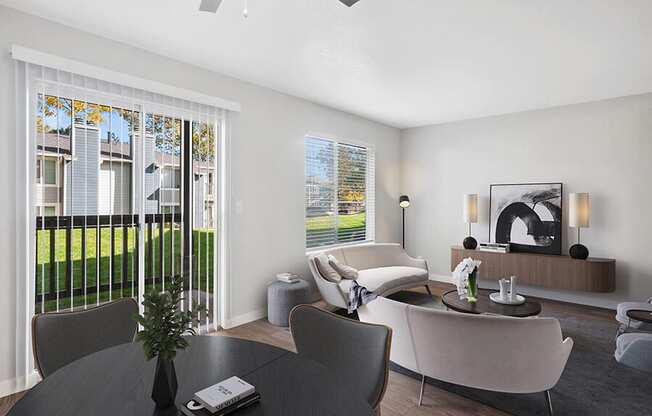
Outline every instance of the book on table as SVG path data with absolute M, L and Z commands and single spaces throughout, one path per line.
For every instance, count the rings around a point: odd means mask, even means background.
M 299 281 L 300 280 L 298 276 L 295 274 L 286 272 L 284 273 L 280 273 L 276 275 L 278 281 L 280 281 L 286 283 L 294 283 Z
M 260 396 L 255 390 L 254 386 L 235 376 L 233 376 L 214 385 L 206 388 L 195 393 L 193 399 L 189 401 L 182 406 L 182 411 L 188 415 L 224 415 L 245 406 L 254 403 L 259 400 Z
M 190 400 L 182 405 L 180 411 L 187 416 L 225 416 L 233 413 L 240 409 L 250 406 L 260 401 L 260 394 L 256 392 L 248 396 L 231 405 L 221 409 L 214 413 L 210 412 L 202 405 L 194 399 Z

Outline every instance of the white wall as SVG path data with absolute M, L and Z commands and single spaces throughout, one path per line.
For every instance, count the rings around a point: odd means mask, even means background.
M 0 382 L 13 377 L 15 362 L 15 281 L 26 276 L 15 276 L 15 188 L 15 126 L 14 97 L 14 67 L 7 51 L 13 43 L 176 86 L 192 89 L 242 103 L 242 112 L 235 116 L 232 139 L 232 216 L 230 309 L 226 318 L 233 323 L 259 317 L 266 311 L 266 286 L 278 271 L 292 271 L 309 276 L 304 254 L 303 161 L 303 137 L 308 131 L 375 144 L 376 151 L 376 237 L 378 241 L 398 241 L 400 223 L 396 203 L 399 186 L 399 131 L 383 125 L 163 57 L 6 8 L 0 6 L 0 136 L 3 141 L 3 150 L 0 154 L 0 188 L 5 190 L 5 203 L 0 206 L 0 262 L 3 272 L 0 277 Z
M 466 225 L 462 223 L 462 194 L 478 192 L 480 200 L 480 224 L 474 224 L 473 233 L 478 241 L 488 241 L 489 185 L 493 183 L 564 182 L 564 254 L 575 241 L 576 231 L 567 227 L 567 196 L 569 192 L 590 192 L 592 205 L 591 227 L 582 231 L 582 241 L 589 249 L 592 256 L 617 259 L 616 293 L 596 294 L 527 288 L 526 293 L 581 303 L 607 307 L 628 299 L 645 299 L 652 296 L 652 258 L 650 252 L 652 222 L 652 94 L 591 103 L 410 129 L 402 132 L 402 159 L 401 192 L 409 195 L 413 203 L 408 212 L 408 250 L 429 260 L 434 274 L 444 278 L 450 275 L 450 245 L 460 245 L 466 234 Z

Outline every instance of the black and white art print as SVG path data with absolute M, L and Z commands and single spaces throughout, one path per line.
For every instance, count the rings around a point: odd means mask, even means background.
M 533 183 L 531 184 L 496 184 L 490 186 L 490 242 L 501 243 L 510 243 L 510 250 L 516 252 L 527 252 L 561 255 L 562 221 L 562 195 L 563 187 L 562 183 Z

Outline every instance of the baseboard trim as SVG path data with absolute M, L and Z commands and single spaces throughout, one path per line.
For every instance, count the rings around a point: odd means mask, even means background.
M 0 397 L 4 397 L 26 390 L 30 389 L 38 383 L 41 379 L 38 373 L 35 371 L 26 378 L 24 377 L 18 377 L 13 379 L 9 379 L 0 381 Z
M 229 319 L 225 320 L 223 327 L 225 329 L 229 329 L 249 323 L 267 317 L 267 309 L 260 309 L 254 311 L 239 315 Z

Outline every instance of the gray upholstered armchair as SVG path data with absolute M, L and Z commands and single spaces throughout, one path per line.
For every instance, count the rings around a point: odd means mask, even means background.
M 652 372 L 652 334 L 646 333 L 627 333 L 619 336 L 616 341 L 616 349 L 614 356 L 617 362 L 630 367 L 645 371 Z

